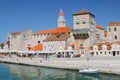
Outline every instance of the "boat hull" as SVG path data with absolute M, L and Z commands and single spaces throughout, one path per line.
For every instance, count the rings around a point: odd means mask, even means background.
M 98 69 L 92 69 L 94 70 L 89 69 L 85 69 L 83 70 L 79 70 L 80 73 L 84 73 L 91 74 L 96 74 L 98 71 Z

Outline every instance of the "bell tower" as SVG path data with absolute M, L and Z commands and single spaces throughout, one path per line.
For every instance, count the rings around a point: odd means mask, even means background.
M 65 27 L 66 25 L 66 20 L 65 22 L 64 14 L 62 9 L 60 9 L 58 20 L 58 27 Z

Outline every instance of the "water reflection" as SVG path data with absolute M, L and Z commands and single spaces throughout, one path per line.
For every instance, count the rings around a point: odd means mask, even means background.
M 75 79 L 76 73 L 75 71 L 64 70 L 58 69 L 45 68 L 37 67 L 28 66 L 14 65 L 10 65 L 10 71 L 12 80 L 15 80 L 17 78 L 23 78 L 25 80 L 59 80 L 57 79 L 62 80 L 77 80 Z
M 120 76 L 116 75 L 103 74 L 89 75 L 85 74 L 81 74 L 77 71 L 64 70 L 60 69 L 56 69 L 46 68 L 41 67 L 27 66 L 21 65 L 5 64 L 0 64 L 0 80 L 120 80 Z
M 9 67 L 3 64 L 0 64 L 0 80 L 9 80 L 10 78 Z
M 79 79 L 82 80 L 100 80 L 99 75 L 97 74 L 80 74 L 80 75 Z

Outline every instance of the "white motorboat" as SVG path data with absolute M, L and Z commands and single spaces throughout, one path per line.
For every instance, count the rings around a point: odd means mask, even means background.
M 81 73 L 94 74 L 98 72 L 98 69 L 85 68 L 86 69 L 80 69 L 79 72 Z

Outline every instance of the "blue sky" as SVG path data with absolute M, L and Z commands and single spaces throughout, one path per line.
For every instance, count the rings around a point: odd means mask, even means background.
M 73 25 L 73 18 L 72 14 L 79 11 L 83 9 L 85 9 L 92 13 L 96 16 L 95 19 L 96 19 L 96 23 L 104 27 L 105 30 L 109 22 L 115 21 L 119 22 L 120 20 L 120 0 L 0 0 L 0 37 L 0 42 L 4 42 L 6 41 L 6 37 L 8 33 L 15 32 L 20 32 L 24 31 L 28 29 L 32 29 L 33 31 L 33 33 L 39 31 L 39 30 L 52 29 L 57 27 L 57 23 L 58 15 L 60 8 L 62 8 L 64 12 L 66 21 L 68 26 Z

